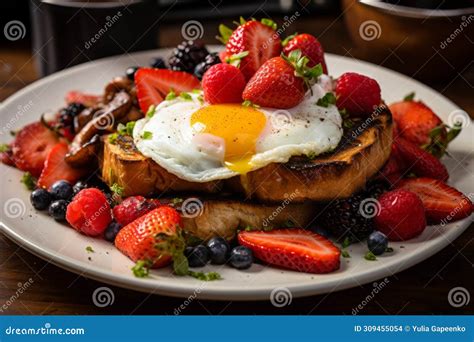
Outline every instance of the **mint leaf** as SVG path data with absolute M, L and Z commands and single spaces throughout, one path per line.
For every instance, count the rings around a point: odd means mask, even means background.
M 370 251 L 369 251 L 365 254 L 364 258 L 369 261 L 373 261 L 377 260 L 376 256 Z
M 27 189 L 31 191 L 32 190 L 36 187 L 36 179 L 32 176 L 30 172 L 25 172 L 22 177 L 21 179 L 21 183 L 23 183 Z
M 135 277 L 142 278 L 147 277 L 149 274 L 149 270 L 151 262 L 150 261 L 142 260 L 138 260 L 135 265 L 131 269 Z
M 348 251 L 344 250 L 342 250 L 341 253 L 342 257 L 347 258 L 351 258 L 351 257 Z

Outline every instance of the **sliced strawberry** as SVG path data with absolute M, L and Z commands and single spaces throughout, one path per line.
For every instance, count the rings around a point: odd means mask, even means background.
M 49 151 L 42 171 L 38 181 L 38 187 L 48 188 L 56 181 L 61 180 L 65 180 L 71 183 L 74 183 L 88 173 L 89 170 L 73 168 L 65 161 L 64 157 L 69 151 L 67 144 L 63 143 L 58 143 Z
M 162 206 L 140 217 L 120 230 L 115 240 L 115 245 L 122 253 L 126 255 L 135 262 L 141 260 L 152 262 L 153 267 L 162 267 L 167 265 L 171 260 L 171 254 L 164 252 L 159 252 L 155 245 L 160 242 L 159 234 L 165 234 L 171 236 L 176 234 L 181 222 L 180 214 L 174 209 L 168 206 Z
M 113 215 L 116 220 L 120 225 L 125 226 L 140 217 L 147 213 L 156 208 L 160 205 L 158 200 L 148 200 L 142 196 L 132 196 L 127 198 L 113 208 Z
M 17 168 L 21 170 L 30 172 L 33 176 L 38 177 L 41 173 L 47 156 L 50 151 L 59 141 L 58 137 L 55 133 L 40 122 L 36 122 L 24 126 L 17 134 L 11 146 L 12 148 L 12 157 Z
M 65 100 L 67 104 L 76 103 L 80 103 L 84 105 L 86 107 L 92 107 L 96 105 L 100 102 L 101 98 L 101 96 L 92 94 L 85 93 L 78 91 L 70 91 L 65 95 Z
M 268 232 L 258 231 L 253 231 L 249 232 L 243 231 L 239 233 L 238 237 L 239 243 L 251 249 L 256 257 L 261 260 L 270 264 L 302 272 L 315 273 L 327 273 L 338 269 L 340 265 L 340 250 L 330 241 L 322 236 L 303 229 L 282 229 Z
M 471 215 L 474 210 L 474 206 L 471 200 L 460 192 L 452 187 L 437 179 L 424 178 L 405 179 L 399 183 L 398 188 L 402 188 L 416 193 L 421 199 L 423 203 L 428 223 L 433 224 L 448 223 L 462 219 Z
M 258 21 L 252 20 L 241 25 L 235 30 L 234 30 L 227 43 L 226 48 L 226 54 L 229 56 L 247 51 L 248 55 L 242 58 L 240 65 L 240 69 L 248 81 L 255 73 L 267 60 L 280 55 L 281 49 L 281 41 L 274 29 Z
M 137 95 L 141 111 L 146 113 L 151 105 L 156 105 L 163 101 L 168 93 L 172 90 L 177 94 L 183 92 L 187 92 L 200 87 L 200 82 L 196 77 L 188 73 L 180 71 L 174 71 L 166 69 L 140 68 L 135 74 L 135 81 L 137 89 Z
M 447 181 L 449 177 L 446 167 L 434 156 L 409 141 L 402 138 L 397 138 L 394 143 L 396 146 L 405 165 L 406 172 L 410 173 L 412 172 L 421 177 L 426 177 L 438 179 L 443 181 Z

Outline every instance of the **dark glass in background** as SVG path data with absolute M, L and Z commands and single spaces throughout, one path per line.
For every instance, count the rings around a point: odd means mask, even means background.
M 100 0 L 90 1 L 54 0 L 30 0 L 30 7 L 32 27 L 33 53 L 36 59 L 40 75 L 44 76 L 65 68 L 91 60 L 103 57 L 122 54 L 128 52 L 151 49 L 158 47 L 157 32 L 160 15 L 156 1 L 150 0 Z

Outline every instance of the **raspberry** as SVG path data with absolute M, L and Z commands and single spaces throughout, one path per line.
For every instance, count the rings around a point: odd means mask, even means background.
M 245 78 L 241 71 L 236 67 L 225 63 L 222 63 L 211 66 L 206 72 L 203 77 L 202 86 L 204 93 L 204 99 L 211 104 L 226 103 L 238 103 L 242 102 L 242 94 L 246 84 Z
M 416 237 L 422 233 L 426 226 L 425 210 L 421 199 L 413 192 L 401 189 L 399 189 L 382 194 L 379 199 L 380 209 L 375 219 L 376 228 L 387 236 L 390 241 L 404 241 Z
M 381 90 L 379 84 L 374 80 L 366 76 L 349 72 L 340 76 L 336 84 L 337 107 L 340 109 L 346 109 L 351 116 L 358 117 L 368 116 L 374 111 L 375 107 L 379 105 L 381 101 Z
M 71 203 L 67 206 L 66 217 L 67 222 L 75 229 L 87 235 L 94 236 L 100 235 L 107 227 L 112 220 L 111 209 L 106 197 L 101 191 L 95 188 L 86 188 L 88 189 L 81 190 L 73 199 Z
M 113 215 L 116 220 L 120 225 L 125 226 L 129 223 L 140 217 L 159 206 L 159 202 L 152 200 L 148 200 L 142 196 L 132 196 L 134 197 L 129 197 L 113 208 Z

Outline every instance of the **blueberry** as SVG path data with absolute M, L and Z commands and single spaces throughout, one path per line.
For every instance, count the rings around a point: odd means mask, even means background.
M 190 267 L 200 267 L 204 266 L 208 263 L 210 258 L 209 251 L 206 246 L 201 245 L 199 245 L 195 247 L 186 248 L 186 249 L 185 253 Z
M 386 250 L 388 245 L 388 240 L 386 235 L 378 231 L 374 231 L 374 232 L 370 234 L 367 240 L 368 249 L 375 255 L 379 255 L 383 254 Z
M 40 188 L 33 191 L 30 196 L 30 200 L 34 208 L 38 210 L 44 210 L 48 208 L 51 202 L 52 198 L 51 194 L 46 190 Z
M 64 221 L 66 216 L 66 211 L 68 203 L 67 201 L 63 199 L 59 199 L 52 202 L 49 207 L 48 211 L 50 216 L 54 218 L 57 221 Z
M 154 68 L 165 69 L 167 68 L 165 63 L 163 59 L 159 57 L 156 57 L 151 60 L 150 66 Z
M 87 183 L 83 181 L 79 181 L 75 183 L 73 187 L 73 194 L 74 196 L 82 190 L 87 188 L 89 187 Z
M 247 269 L 252 266 L 253 260 L 253 255 L 252 251 L 248 248 L 244 246 L 238 246 L 234 248 L 233 248 L 230 254 L 229 262 L 231 266 L 237 269 Z
M 132 67 L 128 67 L 125 72 L 126 75 L 129 80 L 134 81 L 134 77 L 136 72 L 139 68 L 138 66 L 130 66 Z
M 116 236 L 121 229 L 122 229 L 122 225 L 115 221 L 112 221 L 108 226 L 105 231 L 104 234 L 104 238 L 108 241 L 112 242 L 114 241 Z
M 72 185 L 68 182 L 64 180 L 60 180 L 53 183 L 53 184 L 50 189 L 50 192 L 53 197 L 53 198 L 57 199 L 70 200 L 73 195 L 73 189 Z
M 210 254 L 211 263 L 214 264 L 220 265 L 225 263 L 227 259 L 230 249 L 228 242 L 224 239 L 220 237 L 213 237 L 215 238 L 211 238 L 207 243 L 207 246 L 209 250 Z

